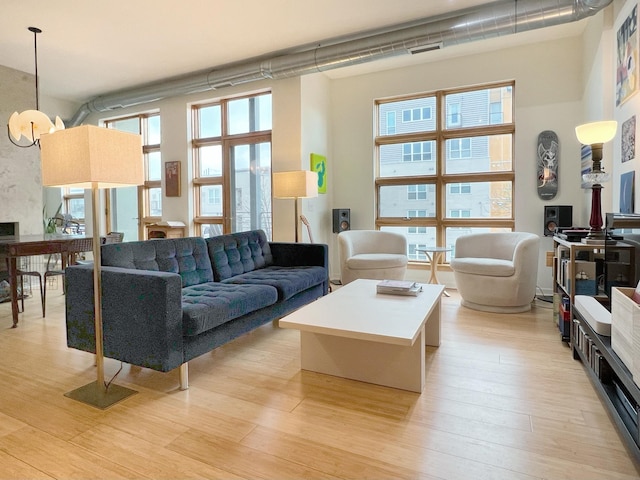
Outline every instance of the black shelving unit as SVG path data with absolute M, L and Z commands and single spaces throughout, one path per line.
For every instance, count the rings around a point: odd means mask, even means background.
M 611 347 L 611 338 L 595 333 L 589 324 L 576 309 L 572 309 L 573 319 L 570 344 L 574 359 L 581 361 L 588 376 L 619 432 L 628 450 L 635 462 L 636 468 L 640 471 L 640 431 L 638 427 L 638 416 L 633 414 L 633 410 L 629 411 L 630 407 L 635 408 L 636 413 L 640 408 L 640 390 L 633 380 L 631 373 Z M 594 349 L 602 356 L 598 373 L 592 368 L 591 360 L 581 347 L 576 332 L 581 327 L 585 336 L 593 342 Z M 620 395 L 621 385 L 625 395 Z

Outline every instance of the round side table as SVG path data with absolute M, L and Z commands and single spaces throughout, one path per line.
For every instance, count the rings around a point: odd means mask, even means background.
M 428 283 L 433 284 L 439 284 L 437 276 L 437 269 L 440 262 L 444 253 L 452 251 L 452 248 L 442 247 L 427 247 L 425 248 L 418 248 L 414 251 L 425 254 L 431 265 L 431 271 L 430 278 Z M 450 296 L 445 289 L 444 295 L 448 297 Z

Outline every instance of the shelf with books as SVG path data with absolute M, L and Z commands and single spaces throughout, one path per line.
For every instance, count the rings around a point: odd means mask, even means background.
M 571 346 L 574 358 L 581 361 L 586 372 L 592 384 L 608 411 L 627 447 L 638 465 L 640 465 L 640 431 L 638 425 L 638 416 L 640 401 L 640 390 L 634 381 L 631 372 L 612 348 L 610 337 L 597 334 L 585 319 L 579 310 L 574 310 L 574 317 L 572 321 Z

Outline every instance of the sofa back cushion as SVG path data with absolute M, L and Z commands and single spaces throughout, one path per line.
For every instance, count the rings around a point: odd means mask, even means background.
M 233 276 L 270 266 L 274 263 L 271 251 L 265 232 L 260 229 L 246 232 L 242 232 L 212 237 L 206 239 L 215 281 L 221 281 Z
M 207 246 L 204 239 L 199 237 L 189 237 L 191 238 L 163 239 L 129 242 L 103 245 L 101 249 L 102 265 L 133 269 L 170 272 L 180 274 L 182 278 L 182 286 L 186 287 L 206 282 L 213 281 L 213 273 L 207 251 Z

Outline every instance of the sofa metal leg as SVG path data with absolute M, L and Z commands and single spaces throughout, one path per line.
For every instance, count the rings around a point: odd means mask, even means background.
M 179 374 L 180 390 L 187 390 L 189 385 L 188 384 L 188 362 L 184 362 L 186 363 L 181 364 L 179 368 Z

